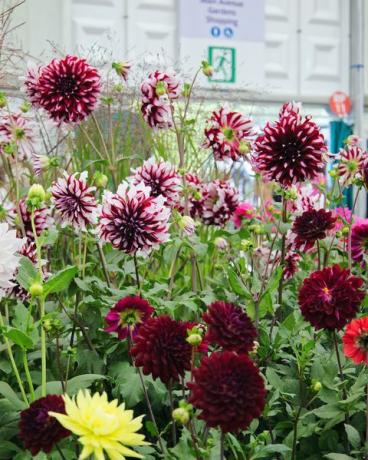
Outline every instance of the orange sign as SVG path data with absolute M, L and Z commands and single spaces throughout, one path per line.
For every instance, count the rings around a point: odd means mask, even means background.
M 330 96 L 329 103 L 330 108 L 332 112 L 336 115 L 340 117 L 344 117 L 345 116 L 351 111 L 352 105 L 351 100 L 347 94 L 341 91 L 336 91 Z

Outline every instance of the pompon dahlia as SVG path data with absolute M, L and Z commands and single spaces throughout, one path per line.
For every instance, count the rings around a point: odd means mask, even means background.
M 177 173 L 174 166 L 167 162 L 160 162 L 156 163 L 153 159 L 151 159 L 144 162 L 142 166 L 134 170 L 131 179 L 133 184 L 137 185 L 142 182 L 151 189 L 151 196 L 156 197 L 160 195 L 166 198 L 167 205 L 171 207 L 177 205 L 179 198 L 179 194 L 182 188 L 182 182 L 180 177 Z
M 231 219 L 239 203 L 239 195 L 237 190 L 231 186 L 229 182 L 221 180 L 215 180 L 210 182 L 204 186 L 203 191 L 204 198 L 203 205 L 202 219 L 205 224 L 223 226 Z
M 154 379 L 159 378 L 166 384 L 172 381 L 179 381 L 180 377 L 184 376 L 185 371 L 190 370 L 192 346 L 186 341 L 187 335 L 188 323 L 181 321 L 176 321 L 165 315 L 160 316 L 148 319 L 139 329 L 134 341 L 134 346 L 131 350 L 132 355 L 135 359 L 135 365 L 141 367 L 145 375 L 151 374 Z
M 245 354 L 238 355 L 234 352 L 213 352 L 210 357 L 203 357 L 199 367 L 193 371 L 194 382 L 187 383 L 191 393 L 189 401 L 193 406 L 201 411 L 199 418 L 205 421 L 209 427 L 220 427 L 223 432 L 237 432 L 247 428 L 253 419 L 259 417 L 264 409 L 266 393 L 264 381 L 252 360 Z
M 303 212 L 300 216 L 296 217 L 292 227 L 293 242 L 296 248 L 306 251 L 312 248 L 317 240 L 320 240 L 326 238 L 328 232 L 334 229 L 336 220 L 331 211 L 327 211 L 324 209 L 312 209 Z
M 364 363 L 368 366 L 368 316 L 354 319 L 347 325 L 345 333 L 342 339 L 343 343 L 343 349 L 345 356 L 353 360 L 354 363 L 359 364 Z
M 26 91 L 31 102 L 37 106 L 44 108 L 51 118 L 59 124 L 63 122 L 68 123 L 79 122 L 83 120 L 95 109 L 101 89 L 100 78 L 97 69 L 88 64 L 85 59 L 74 56 L 67 55 L 64 59 L 54 59 L 47 65 L 40 68 L 36 71 L 29 71 L 25 82 Z
M 294 106 L 289 107 L 284 105 L 279 118 L 274 124 L 267 123 L 262 134 L 255 140 L 253 158 L 255 169 L 259 172 L 268 180 L 277 182 L 284 187 L 288 187 L 294 184 L 314 179 L 322 170 L 324 163 L 323 155 L 327 150 L 324 138 L 318 127 L 312 120 L 310 116 L 305 117 L 304 122 Z
M 342 269 L 338 264 L 313 273 L 309 277 L 305 279 L 299 293 L 299 303 L 303 316 L 317 329 L 321 329 L 340 330 L 355 316 L 362 301 L 365 295 L 363 288 L 362 290 L 363 279 L 352 275 L 348 269 Z
M 234 304 L 221 301 L 216 301 L 211 304 L 203 315 L 203 319 L 207 323 L 208 327 L 206 338 L 209 342 L 214 343 L 220 346 L 225 350 L 241 353 L 247 353 L 251 351 L 254 345 L 254 341 L 257 336 L 257 332 L 251 320 L 245 312 L 238 306 Z
M 43 231 L 47 228 L 50 222 L 49 208 L 39 208 L 34 211 L 34 219 L 35 229 L 37 236 L 40 236 Z M 27 209 L 26 200 L 24 198 L 19 201 L 19 209 L 22 220 L 23 225 L 26 236 L 32 240 L 34 239 L 34 233 L 33 235 L 31 216 L 31 211 Z M 16 208 L 12 210 L 12 215 L 15 220 L 19 219 L 18 218 L 18 213 Z M 17 227 L 20 228 L 21 224 Z
M 364 165 L 368 158 L 368 153 L 362 149 L 358 146 L 353 146 L 347 145 L 345 149 L 340 149 L 339 156 L 339 163 L 337 169 L 338 174 L 340 177 L 343 184 L 351 183 L 354 178 L 359 174 L 363 174 Z
M 34 134 L 29 120 L 19 114 L 12 114 L 10 115 L 2 115 L 0 118 L 0 150 L 2 153 L 6 153 L 6 148 L 12 145 L 16 146 L 17 150 L 18 159 L 22 160 L 30 158 L 34 153 L 35 148 L 34 145 Z
M 130 255 L 139 252 L 147 252 L 168 240 L 169 236 L 168 229 L 168 220 L 170 216 L 170 209 L 165 206 L 165 198 L 161 196 L 155 197 L 150 196 L 150 188 L 141 183 L 136 186 L 125 182 L 119 185 L 116 195 L 110 192 L 106 192 L 104 196 L 99 223 L 100 229 L 100 235 L 105 241 L 109 241 L 115 248 L 122 250 Z
M 94 195 L 95 187 L 89 187 L 87 183 L 87 172 L 77 173 L 70 175 L 64 171 L 64 177 L 60 178 L 52 184 L 51 191 L 57 211 L 63 226 L 70 224 L 75 228 L 85 230 L 88 225 L 94 225 L 97 221 L 97 206 L 96 199 Z
M 108 332 L 116 332 L 121 341 L 129 336 L 129 328 L 131 331 L 133 336 L 135 336 L 140 326 L 151 316 L 154 311 L 153 307 L 149 303 L 148 301 L 138 296 L 128 296 L 119 300 L 109 311 L 105 319 L 107 324 L 105 331 Z
M 368 219 L 362 219 L 352 225 L 351 232 L 351 252 L 353 260 L 357 261 L 361 261 L 364 255 L 368 253 Z
M 240 203 L 235 210 L 233 217 L 233 221 L 236 228 L 240 228 L 244 220 L 249 220 L 256 216 L 256 211 L 252 205 L 250 203 L 244 202 L 245 203 Z
M 222 107 L 218 110 L 213 112 L 209 121 L 209 125 L 204 132 L 206 138 L 203 144 L 203 148 L 212 148 L 215 160 L 223 160 L 227 158 L 237 161 L 251 151 L 250 143 L 249 139 L 252 134 L 253 124 L 252 120 L 237 112 L 232 112 Z
M 65 428 L 52 416 L 48 414 L 51 411 L 61 414 L 65 414 L 65 404 L 62 395 L 48 395 L 31 403 L 29 408 L 21 412 L 19 426 L 19 437 L 26 449 L 30 450 L 33 456 L 37 455 L 41 451 L 49 453 L 56 444 L 62 439 L 69 436 L 71 434 L 69 430 Z

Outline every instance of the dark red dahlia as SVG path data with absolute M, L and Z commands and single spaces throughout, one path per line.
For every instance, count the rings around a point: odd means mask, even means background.
M 101 89 L 100 78 L 97 69 L 89 65 L 86 60 L 75 56 L 68 55 L 63 59 L 54 59 L 47 65 L 39 69 L 38 72 L 29 72 L 25 83 L 30 101 L 36 105 L 46 110 L 51 118 L 60 124 L 62 122 L 69 123 L 82 121 L 95 109 Z
M 299 303 L 303 316 L 317 329 L 341 330 L 356 314 L 365 294 L 362 288 L 363 283 L 363 279 L 351 275 L 350 269 L 342 269 L 338 264 L 313 273 L 309 277 L 305 279 L 299 293 Z
M 213 153 L 216 160 L 223 160 L 227 158 L 237 161 L 250 152 L 250 137 L 252 134 L 253 122 L 240 113 L 236 112 L 232 112 L 222 107 L 218 110 L 213 112 L 210 121 L 210 125 L 204 131 L 206 139 L 203 145 L 206 148 L 212 148 Z
M 31 215 L 31 211 L 27 207 L 25 198 L 19 201 L 19 206 L 20 214 L 22 218 L 23 225 L 26 236 L 32 240 L 34 239 L 34 236 L 32 228 Z M 49 212 L 49 208 L 39 208 L 34 211 L 34 220 L 35 228 L 37 236 L 40 236 L 43 230 L 45 230 L 48 226 L 48 220 L 50 219 Z M 18 219 L 18 214 L 17 209 L 13 209 L 12 214 L 15 219 Z M 17 226 L 20 228 L 20 225 Z M 18 233 L 21 234 L 21 232 Z
M 299 109 L 295 106 L 291 104 L 285 104 L 282 109 L 278 120 L 274 123 L 267 123 L 262 134 L 255 140 L 253 157 L 255 168 L 268 180 L 275 181 L 286 188 L 297 183 L 316 178 L 323 168 L 324 162 L 323 155 L 327 150 L 324 138 L 317 125 L 312 121 L 309 115 L 303 121 L 299 113 Z
M 352 225 L 351 234 L 351 250 L 352 258 L 356 261 L 362 261 L 363 257 L 368 251 L 368 219 L 363 219 Z
M 209 427 L 220 427 L 223 432 L 237 432 L 247 428 L 253 419 L 259 417 L 264 409 L 266 393 L 264 381 L 252 360 L 245 354 L 238 355 L 234 352 L 226 351 L 212 353 L 210 357 L 202 358 L 200 366 L 193 371 L 194 381 L 187 384 L 192 393 L 189 400 L 192 405 L 201 411 L 199 418 L 205 421 Z
M 239 195 L 237 190 L 231 186 L 229 182 L 221 180 L 215 180 L 205 185 L 203 189 L 204 200 L 203 205 L 202 219 L 205 224 L 223 226 L 231 219 L 239 203 Z
M 55 445 L 62 439 L 72 434 L 67 430 L 53 417 L 48 415 L 49 411 L 65 414 L 65 404 L 62 395 L 48 395 L 31 403 L 30 407 L 21 412 L 19 426 L 19 437 L 26 449 L 30 450 L 33 456 L 37 455 L 41 450 L 48 454 Z
M 179 378 L 184 376 L 185 371 L 190 369 L 192 348 L 186 340 L 187 334 L 188 324 L 181 321 L 176 321 L 165 315 L 148 319 L 139 329 L 134 340 L 134 346 L 131 351 L 132 355 L 135 359 L 135 365 L 143 368 L 143 373 L 147 375 L 151 374 L 154 379 L 159 378 L 166 384 L 172 381 L 179 381 Z
M 290 279 L 294 276 L 298 269 L 298 263 L 301 258 L 300 254 L 291 250 L 286 254 L 285 259 L 285 263 L 283 271 L 283 278 L 286 280 Z
M 254 345 L 254 341 L 257 336 L 257 332 L 251 320 L 245 312 L 238 306 L 234 304 L 221 301 L 216 301 L 211 304 L 203 316 L 204 321 L 208 324 L 207 340 L 220 346 L 225 350 L 241 353 L 247 353 L 251 351 Z
M 108 313 L 105 319 L 107 323 L 106 332 L 117 332 L 120 340 L 126 339 L 129 335 L 129 329 L 131 329 L 132 335 L 135 336 L 140 326 L 145 323 L 152 314 L 154 310 L 148 301 L 138 296 L 128 296 L 119 300 L 115 305 Z
M 333 216 L 332 212 L 324 209 L 309 209 L 296 218 L 292 227 L 292 231 L 294 238 L 294 244 L 297 249 L 307 250 L 313 247 L 316 241 L 326 238 L 327 232 L 333 229 L 337 218 Z

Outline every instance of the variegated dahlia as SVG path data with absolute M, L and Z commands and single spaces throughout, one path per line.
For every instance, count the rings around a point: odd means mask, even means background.
M 189 401 L 193 406 L 201 411 L 199 417 L 210 427 L 218 427 L 224 432 L 237 432 L 247 428 L 253 419 L 259 417 L 264 409 L 266 396 L 265 383 L 253 361 L 245 354 L 238 354 L 234 352 L 213 352 L 209 357 L 203 357 L 199 367 L 193 371 L 193 381 L 187 384 L 191 392 Z
M 362 219 L 352 225 L 351 232 L 351 253 L 353 260 L 357 261 L 361 261 L 364 255 L 368 253 L 368 219 Z
M 338 175 L 340 176 L 341 180 L 344 185 L 351 183 L 354 178 L 358 175 L 363 175 L 364 166 L 367 161 L 368 157 L 368 153 L 356 145 L 347 145 L 345 149 L 340 149 L 339 156 L 339 161 L 337 169 Z
M 350 269 L 342 269 L 338 264 L 315 272 L 305 279 L 299 293 L 299 303 L 302 314 L 316 329 L 340 330 L 353 318 L 356 316 L 359 307 L 364 298 L 365 293 L 362 287 L 364 282 L 362 278 L 351 275 Z
M 29 292 L 20 285 L 16 279 L 18 273 L 18 269 L 16 269 L 13 275 L 11 282 L 12 286 L 7 289 L 6 292 L 7 296 L 18 299 L 23 301 L 29 298 Z M 37 254 L 35 242 L 27 238 L 26 241 L 18 252 L 17 254 L 20 256 L 26 257 L 36 266 L 37 260 Z
M 328 232 L 334 229 L 336 220 L 331 211 L 327 211 L 324 209 L 310 209 L 303 212 L 300 216 L 296 217 L 292 227 L 292 236 L 294 245 L 297 249 L 301 249 L 304 251 L 311 249 L 317 241 L 326 238 Z
M 31 217 L 31 211 L 27 208 L 26 199 L 21 199 L 19 202 L 19 209 L 22 222 L 17 225 L 19 230 L 23 224 L 24 231 L 26 236 L 32 240 L 34 239 Z M 51 221 L 50 213 L 48 208 L 45 207 L 34 210 L 34 220 L 36 235 L 40 236 L 43 231 L 48 227 Z M 12 216 L 17 222 L 19 214 L 16 208 L 12 210 Z M 20 230 L 18 233 L 21 234 Z
M 67 55 L 64 59 L 54 59 L 47 65 L 40 68 L 36 71 L 32 71 L 28 72 L 25 83 L 27 93 L 30 100 L 35 106 L 44 108 L 51 118 L 59 124 L 63 122 L 68 123 L 79 122 L 85 119 L 95 108 L 101 91 L 100 76 L 97 69 L 88 64 L 85 59 L 74 56 Z
M 303 121 L 297 107 L 288 104 L 283 106 L 278 120 L 274 123 L 267 123 L 262 134 L 256 140 L 254 144 L 254 149 L 253 158 L 255 169 L 259 172 L 268 180 L 277 182 L 284 187 L 288 187 L 294 184 L 314 179 L 322 170 L 324 163 L 324 154 L 327 150 L 324 137 L 317 126 L 308 115 Z
M 124 181 L 118 188 L 117 193 L 106 192 L 104 196 L 99 222 L 101 238 L 109 242 L 116 248 L 124 251 L 129 254 L 133 254 L 138 252 L 147 252 L 168 240 L 169 236 L 168 229 L 168 220 L 170 216 L 170 209 L 165 204 L 165 199 L 162 195 L 155 197 L 150 196 L 150 188 L 141 183 L 135 186 Z
M 245 155 L 250 152 L 250 138 L 252 134 L 253 123 L 251 119 L 247 118 L 242 114 L 237 112 L 232 112 L 222 107 L 218 110 L 213 112 L 209 121 L 209 125 L 204 132 L 206 138 L 203 144 L 203 148 L 212 148 L 215 160 L 231 159 L 235 161 L 239 160 Z
M 51 191 L 57 211 L 63 227 L 66 225 L 71 225 L 75 228 L 85 230 L 87 226 L 95 224 L 97 220 L 97 203 L 94 195 L 95 187 L 89 187 L 87 183 L 87 172 L 77 173 L 70 175 L 64 171 L 64 176 L 52 184 Z
M 208 225 L 213 225 L 224 226 L 232 217 L 239 203 L 239 195 L 237 190 L 231 186 L 229 182 L 221 180 L 215 180 L 204 185 L 203 194 L 204 196 L 202 218 L 203 222 Z
M 200 178 L 196 175 L 192 173 L 186 173 L 184 177 L 185 183 L 185 190 L 182 190 L 182 192 L 179 206 L 178 207 L 181 213 L 186 212 L 186 206 L 189 215 L 193 218 L 202 216 L 204 199 L 204 185 Z
M 172 207 L 176 206 L 179 200 L 179 194 L 182 188 L 182 182 L 180 177 L 177 173 L 174 166 L 167 162 L 162 161 L 157 163 L 152 159 L 151 159 L 144 162 L 142 166 L 134 170 L 131 179 L 133 184 L 137 185 L 142 182 L 151 189 L 151 196 L 156 197 L 160 195 L 166 198 L 166 202 L 168 206 Z
M 22 160 L 30 158 L 34 153 L 34 137 L 31 125 L 28 119 L 19 114 L 12 114 L 10 115 L 4 115 L 0 116 L 0 150 L 2 153 L 6 153 L 7 148 L 15 146 L 17 150 L 18 159 Z M 13 149 L 9 152 L 14 155 Z

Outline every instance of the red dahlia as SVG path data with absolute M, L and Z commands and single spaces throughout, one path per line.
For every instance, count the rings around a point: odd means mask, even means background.
M 212 148 L 213 153 L 216 160 L 223 160 L 227 158 L 237 161 L 250 151 L 250 145 L 249 138 L 252 134 L 253 122 L 240 113 L 236 112 L 232 112 L 222 107 L 218 110 L 213 112 L 210 121 L 210 125 L 204 131 L 206 139 L 203 145 L 206 148 Z
M 138 296 L 127 296 L 118 301 L 113 308 L 111 308 L 106 317 L 107 326 L 104 331 L 111 332 L 117 332 L 120 340 L 126 339 L 129 335 L 129 328 L 134 336 L 140 327 L 152 314 L 154 310 L 148 301 Z
M 154 379 L 159 378 L 166 384 L 172 381 L 179 381 L 179 378 L 184 376 L 185 371 L 190 369 L 192 348 L 186 340 L 187 336 L 188 323 L 181 321 L 176 321 L 165 315 L 148 319 L 139 329 L 134 340 L 134 346 L 131 351 L 132 355 L 135 359 L 135 365 L 143 368 L 143 373 L 147 375 L 151 374 Z
M 292 227 L 292 231 L 294 239 L 294 244 L 297 249 L 301 249 L 305 251 L 313 247 L 316 241 L 326 238 L 327 232 L 334 229 L 335 223 L 337 218 L 333 216 L 332 212 L 324 209 L 309 209 L 296 218 Z
M 254 345 L 254 341 L 257 336 L 257 332 L 251 320 L 245 312 L 238 306 L 234 304 L 221 301 L 216 301 L 211 304 L 203 316 L 204 321 L 208 324 L 207 340 L 220 346 L 225 350 L 241 353 L 247 353 L 251 351 Z
M 249 357 L 245 354 L 238 355 L 234 352 L 227 351 L 212 353 L 210 357 L 203 357 L 199 367 L 193 371 L 194 381 L 187 384 L 192 393 L 188 401 L 201 411 L 199 418 L 204 420 L 209 427 L 220 427 L 223 432 L 236 432 L 247 428 L 253 419 L 260 416 L 265 405 L 265 398 L 266 394 L 264 382 L 257 368 Z
M 48 454 L 55 445 L 62 439 L 70 435 L 70 431 L 66 430 L 55 418 L 48 415 L 50 411 L 65 414 L 65 404 L 62 395 L 48 395 L 31 403 L 30 407 L 21 412 L 19 426 L 19 437 L 26 449 L 30 450 L 33 456 L 37 455 L 41 450 Z
M 203 197 L 204 195 L 202 218 L 203 222 L 208 225 L 213 225 L 224 226 L 232 217 L 239 203 L 239 195 L 237 190 L 231 186 L 229 182 L 221 180 L 215 180 L 205 185 L 203 189 Z
M 352 258 L 356 261 L 361 261 L 368 250 L 368 219 L 365 219 L 353 224 L 351 231 L 351 248 Z
M 303 121 L 297 107 L 286 103 L 281 111 L 279 118 L 275 123 L 267 123 L 263 133 L 256 139 L 254 147 L 254 161 L 256 170 L 260 172 L 267 180 L 275 181 L 286 188 L 297 183 L 316 178 L 321 171 L 324 163 L 323 155 L 327 150 L 324 138 L 317 125 L 312 121 L 309 115 Z
M 340 330 L 355 316 L 362 301 L 365 295 L 362 289 L 363 281 L 361 278 L 351 275 L 350 270 L 346 269 L 342 269 L 338 264 L 313 273 L 309 277 L 305 279 L 299 293 L 299 303 L 303 316 L 317 329 L 321 329 Z
M 47 65 L 40 68 L 37 72 L 33 71 L 29 72 L 25 83 L 28 96 L 31 102 L 37 106 L 46 110 L 51 118 L 59 124 L 62 122 L 69 123 L 82 121 L 95 109 L 99 95 L 101 90 L 100 79 L 97 69 L 89 65 L 86 60 L 75 56 L 68 55 L 63 59 L 54 59 Z
M 343 343 L 343 348 L 345 356 L 353 360 L 354 363 L 359 364 L 363 363 L 368 364 L 368 317 L 361 317 L 363 318 L 354 319 L 348 324 L 344 335 L 342 339 Z

